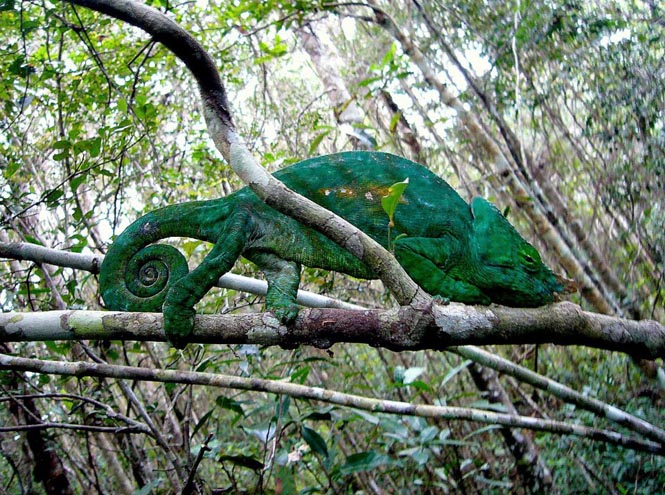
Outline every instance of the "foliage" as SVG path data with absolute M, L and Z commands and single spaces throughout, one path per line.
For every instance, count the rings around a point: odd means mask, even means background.
M 240 132 L 271 171 L 307 156 L 348 149 L 352 143 L 336 122 L 340 109 L 329 108 L 326 85 L 301 47 L 299 27 L 330 38 L 346 62 L 338 72 L 365 113 L 363 127 L 374 133 L 379 149 L 418 157 L 469 197 L 480 192 L 511 210 L 523 233 L 542 246 L 553 266 L 562 258 L 519 206 L 542 195 L 568 246 L 616 309 L 663 320 L 665 221 L 663 198 L 665 167 L 663 9 L 657 2 L 492 2 L 378 2 L 423 53 L 427 62 L 507 155 L 518 176 L 532 186 L 530 198 L 514 198 L 503 175 L 492 169 L 484 147 L 445 103 L 402 45 L 377 23 L 373 9 L 317 1 L 263 2 L 244 1 L 197 4 L 150 3 L 170 14 L 208 48 L 224 77 Z M 170 384 L 135 383 L 125 389 L 118 380 L 72 379 L 1 371 L 0 427 L 29 423 L 26 401 L 5 400 L 18 394 L 33 394 L 39 420 L 59 424 L 43 434 L 65 465 L 76 493 L 172 493 L 173 457 L 190 468 L 199 452 L 204 452 L 197 473 L 207 488 L 241 493 L 531 493 L 499 429 L 466 423 L 372 414 L 253 392 L 227 392 Z M 208 141 L 191 77 L 173 57 L 138 31 L 87 10 L 62 3 L 0 0 L 0 242 L 22 241 L 83 253 L 103 253 L 111 239 L 140 213 L 169 203 L 220 196 L 240 186 Z M 393 353 L 361 346 L 337 346 L 328 353 L 311 349 L 284 350 L 242 346 L 193 346 L 181 353 L 155 343 L 49 343 L 14 344 L 8 352 L 51 359 L 85 360 L 94 355 L 108 362 L 288 380 L 357 394 L 422 403 L 502 408 L 469 377 L 468 363 L 448 353 Z M 580 440 L 538 433 L 532 435 L 560 493 L 665 493 L 663 458 Z M 541 348 L 538 360 L 529 346 L 501 351 L 552 378 L 663 426 L 663 394 L 625 357 L 581 349 Z M 72 269 L 29 263 L 0 263 L 0 301 L 3 311 L 99 307 L 96 276 Z M 0 434 L 0 492 L 40 493 L 26 431 Z M 500 381 L 518 412 L 603 426 L 604 420 L 504 377 Z M 391 304 L 381 285 L 308 269 L 303 276 L 306 288 L 372 307 Z M 217 289 L 198 306 L 199 312 L 259 311 L 260 297 Z M 123 432 L 124 416 L 145 425 L 147 415 L 162 435 Z M 208 249 L 204 244 L 183 239 L 179 244 L 195 264 Z M 600 254 L 599 264 L 573 232 L 574 219 Z M 252 264 L 239 262 L 235 272 L 256 274 Z M 104 432 L 67 428 L 63 424 L 107 428 Z M 583 293 L 572 298 L 593 308 Z M 450 58 L 456 54 L 469 79 Z M 609 284 L 604 265 L 617 282 Z

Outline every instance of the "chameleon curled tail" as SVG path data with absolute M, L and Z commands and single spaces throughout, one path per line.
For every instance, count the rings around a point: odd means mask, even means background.
M 178 204 L 151 213 L 137 220 L 121 234 L 111 246 L 101 266 L 99 283 L 102 297 L 107 307 L 113 310 L 137 312 L 161 312 L 166 295 L 174 282 L 187 275 L 189 271 L 187 261 L 178 249 L 170 245 L 153 243 L 168 237 L 181 234 L 175 234 L 172 229 L 179 227 L 180 233 L 184 222 L 178 220 L 177 225 L 171 225 L 170 218 L 178 218 L 179 214 L 166 210 L 177 210 Z
M 161 244 L 154 244 L 138 250 L 129 260 L 124 261 L 124 267 L 119 267 L 119 271 L 102 271 L 100 275 L 100 284 L 102 296 L 108 309 L 135 312 L 161 312 L 166 295 L 175 280 L 179 280 L 189 272 L 186 260 L 179 250 L 172 246 Z M 124 276 L 116 277 L 116 273 L 124 273 Z

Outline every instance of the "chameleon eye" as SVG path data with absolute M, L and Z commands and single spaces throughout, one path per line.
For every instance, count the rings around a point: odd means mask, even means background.
M 524 265 L 527 270 L 536 270 L 540 261 L 540 258 L 537 252 L 533 249 L 524 249 L 519 252 L 520 260 Z

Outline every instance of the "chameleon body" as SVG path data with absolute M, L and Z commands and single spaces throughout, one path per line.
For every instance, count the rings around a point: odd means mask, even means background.
M 306 160 L 274 173 L 288 187 L 343 217 L 385 247 L 391 246 L 398 261 L 415 281 L 433 296 L 462 303 L 487 305 L 493 302 L 509 306 L 534 307 L 553 302 L 554 294 L 563 290 L 560 280 L 542 262 L 536 249 L 522 238 L 496 207 L 478 196 L 469 205 L 443 180 L 420 165 L 398 156 L 376 152 L 345 152 Z M 266 305 L 282 322 L 292 320 L 297 314 L 296 296 L 302 265 L 341 272 L 360 278 L 371 279 L 377 277 L 368 266 L 322 234 L 271 208 L 246 187 L 221 199 L 172 205 L 149 213 L 133 223 L 112 244 L 101 267 L 100 282 L 103 300 L 110 310 L 164 312 L 166 335 L 172 343 L 183 344 L 193 327 L 194 306 L 233 265 L 241 255 L 253 262 L 264 272 L 268 283 Z M 201 264 L 189 272 L 183 256 L 173 247 L 153 242 L 175 236 L 196 238 L 214 245 Z M 389 220 L 381 205 L 381 198 L 386 195 L 390 186 L 407 178 L 409 183 L 396 209 L 393 226 L 388 227 Z

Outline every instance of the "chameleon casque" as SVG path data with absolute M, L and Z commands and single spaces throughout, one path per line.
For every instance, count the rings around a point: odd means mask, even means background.
M 537 250 L 520 235 L 495 206 L 478 196 L 468 205 L 446 182 L 419 164 L 387 153 L 355 151 L 312 158 L 280 170 L 273 174 L 290 188 L 339 215 L 387 248 L 391 236 L 394 255 L 412 279 L 433 296 L 462 303 L 487 305 L 491 303 L 520 307 L 534 307 L 553 302 L 554 294 L 564 290 L 561 280 L 544 265 Z M 134 222 L 112 244 L 101 267 L 100 286 L 105 305 L 111 310 L 163 312 L 166 336 L 172 343 L 183 344 L 193 328 L 194 306 L 233 265 L 240 256 L 256 263 L 268 281 L 266 307 L 285 323 L 297 315 L 296 295 L 300 279 L 301 265 L 342 272 L 358 278 L 371 279 L 377 277 L 365 264 L 322 234 L 271 208 L 246 187 L 221 199 L 175 204 L 149 213 Z M 190 237 L 215 244 L 202 262 L 189 273 L 185 259 L 176 248 L 154 242 L 169 237 Z M 409 183 L 396 209 L 393 228 L 388 228 L 389 218 L 380 205 L 390 186 L 406 178 Z

